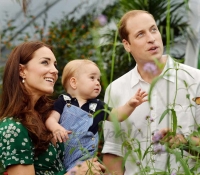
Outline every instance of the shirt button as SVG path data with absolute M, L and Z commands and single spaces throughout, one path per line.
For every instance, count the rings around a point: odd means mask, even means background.
M 92 145 L 92 148 L 95 148 L 95 145 Z
M 90 117 L 92 117 L 92 114 L 90 113 L 87 115 Z
M 94 138 L 91 139 L 94 140 Z

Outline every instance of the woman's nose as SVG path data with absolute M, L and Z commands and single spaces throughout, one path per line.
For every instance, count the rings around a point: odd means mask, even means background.
M 58 74 L 58 70 L 54 64 L 51 69 L 51 73 L 53 73 Z

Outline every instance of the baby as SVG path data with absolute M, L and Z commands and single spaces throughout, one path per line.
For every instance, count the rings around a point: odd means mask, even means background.
M 101 74 L 99 69 L 95 63 L 89 60 L 82 60 L 78 59 L 69 62 L 65 67 L 63 71 L 62 78 L 62 84 L 64 87 L 67 95 L 60 95 L 54 105 L 54 108 L 49 118 L 47 119 L 46 124 L 47 128 L 54 133 L 54 137 L 56 141 L 65 142 L 66 140 L 65 148 L 65 152 L 64 165 L 67 171 L 76 165 L 76 163 L 86 160 L 94 156 L 97 150 L 98 146 L 98 126 L 99 122 L 106 120 L 112 121 L 112 118 L 115 117 L 120 122 L 125 120 L 134 110 L 137 106 L 146 101 L 147 93 L 139 89 L 136 93 L 127 103 L 122 106 L 113 109 L 109 108 L 106 104 L 98 99 L 97 98 L 101 91 L 100 78 Z M 109 115 L 106 111 L 111 111 Z

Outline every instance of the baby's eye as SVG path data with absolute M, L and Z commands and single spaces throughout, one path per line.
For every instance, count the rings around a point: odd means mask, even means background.
M 140 33 L 136 36 L 138 37 L 142 37 L 143 35 L 143 33 Z
M 89 77 L 92 79 L 94 79 L 94 76 Z

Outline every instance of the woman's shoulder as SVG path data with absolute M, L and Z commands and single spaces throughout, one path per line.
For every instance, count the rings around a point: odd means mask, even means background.
M 28 132 L 27 130 L 22 124 L 19 120 L 15 119 L 12 117 L 8 117 L 3 119 L 0 121 L 0 134 L 2 131 L 5 135 L 6 132 L 7 134 L 10 133 L 23 133 L 24 136 L 24 134 L 28 136 Z

